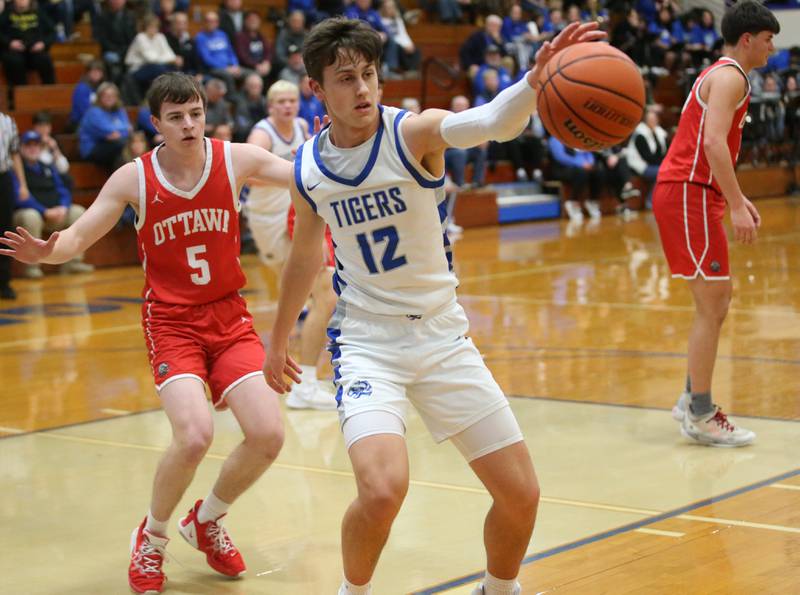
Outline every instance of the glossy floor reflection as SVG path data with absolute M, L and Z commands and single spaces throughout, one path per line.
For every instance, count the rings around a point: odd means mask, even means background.
M 628 222 L 610 218 L 576 227 L 558 221 L 468 231 L 455 246 L 460 298 L 470 316 L 472 335 L 519 416 L 539 473 L 544 495 L 534 536 L 521 577 L 526 593 L 787 593 L 800 582 L 800 501 L 798 372 L 800 361 L 800 207 L 787 199 L 758 202 L 764 222 L 757 246 L 731 246 L 736 295 L 723 333 L 714 387 L 714 398 L 759 434 L 755 446 L 739 450 L 713 450 L 685 444 L 668 412 L 682 386 L 692 305 L 682 282 L 669 279 L 651 216 Z M 0 437 L 0 524 L 0 577 L 8 593 L 126 593 L 127 536 L 146 510 L 154 467 L 170 436 L 153 389 L 140 327 L 141 271 L 133 268 L 99 271 L 91 275 L 16 282 L 20 300 L 0 305 Z M 172 532 L 168 593 L 333 594 L 340 578 L 339 522 L 355 490 L 334 413 L 287 411 L 287 444 L 276 465 L 232 510 L 228 524 L 251 569 L 245 581 L 221 581 L 208 572 L 201 557 Z M 415 417 L 409 427 L 412 486 L 375 578 L 376 595 L 422 591 L 467 593 L 484 564 L 480 533 L 489 498 L 449 444 L 436 447 Z M 219 414 L 213 446 L 180 510 L 207 492 L 225 455 L 238 441 L 239 431 L 230 414 Z M 266 342 L 274 313 L 275 279 L 247 256 L 248 301 Z M 741 490 L 717 502 L 703 500 Z

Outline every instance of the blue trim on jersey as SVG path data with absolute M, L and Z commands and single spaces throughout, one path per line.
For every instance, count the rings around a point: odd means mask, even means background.
M 335 271 L 332 280 L 333 284 L 333 288 L 337 296 L 341 296 L 342 288 L 347 286 L 347 283 L 339 276 L 338 271 Z
M 379 124 L 367 162 L 363 170 L 354 179 L 346 179 L 330 171 L 325 165 L 321 157 L 319 150 L 319 140 L 321 133 L 317 135 L 313 138 L 313 156 L 318 167 L 323 174 L 330 179 L 338 183 L 354 187 L 360 185 L 367 177 L 373 168 L 378 156 L 384 130 L 383 115 L 383 106 L 379 104 Z
M 298 190 L 303 197 L 309 204 L 315 213 L 317 212 L 317 206 L 306 190 L 303 184 L 301 172 L 302 166 L 302 154 L 304 145 L 301 145 L 297 151 L 294 163 L 295 182 Z
M 407 158 L 403 150 L 400 140 L 400 133 L 399 126 L 401 121 L 407 112 L 407 110 L 402 110 L 396 116 L 394 122 L 394 126 L 395 144 L 398 155 L 401 161 L 407 170 L 414 178 L 419 185 L 425 188 L 437 188 L 443 186 L 445 179 L 444 174 L 439 180 L 430 180 L 424 177 L 417 169 Z
M 337 389 L 336 396 L 337 407 L 341 405 L 343 389 L 340 383 L 341 378 L 339 360 L 341 353 L 337 340 L 341 333 L 341 329 L 331 328 L 327 328 L 327 335 L 330 340 L 327 350 L 331 353 L 331 363 L 333 367 L 334 375 L 334 385 Z
M 451 244 L 445 228 L 443 231 L 443 243 L 448 264 L 449 271 L 453 272 L 453 265 L 452 263 L 453 257 Z M 447 217 L 447 200 L 445 199 L 440 202 L 437 207 L 440 219 L 440 223 L 444 224 Z

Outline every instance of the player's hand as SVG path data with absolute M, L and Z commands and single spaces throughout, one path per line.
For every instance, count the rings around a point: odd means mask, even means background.
M 535 69 L 537 73 L 542 71 L 546 64 L 554 55 L 568 47 L 578 43 L 602 40 L 607 37 L 606 32 L 599 30 L 599 23 L 594 21 L 581 24 L 574 22 L 568 25 L 551 41 L 546 41 L 537 52 L 535 58 Z
M 327 126 L 330 121 L 329 115 L 325 114 L 320 122 L 319 116 L 314 116 L 313 134 L 315 135 L 319 133 L 325 126 Z
M 290 387 L 285 380 L 286 375 L 295 383 L 301 383 L 300 375 L 302 372 L 300 366 L 283 350 L 270 349 L 266 360 L 265 375 L 268 385 L 279 394 L 284 394 L 290 391 Z
M 734 236 L 735 240 L 744 244 L 752 244 L 757 238 L 757 228 L 760 223 L 760 218 L 755 208 L 750 201 L 745 198 L 743 202 L 736 207 L 731 209 L 731 218 L 734 230 Z
M 60 232 L 55 232 L 45 241 L 34 237 L 25 229 L 21 227 L 17 227 L 17 232 L 6 231 L 4 237 L 0 237 L 0 244 L 9 247 L 0 249 L 0 254 L 10 256 L 26 264 L 35 264 L 50 255 L 53 251 Z

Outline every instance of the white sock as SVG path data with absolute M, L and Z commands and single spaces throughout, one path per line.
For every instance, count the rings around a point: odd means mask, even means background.
M 345 578 L 344 578 L 339 590 L 338 595 L 371 595 L 371 583 L 369 582 L 364 585 L 355 585 L 351 583 Z
M 506 580 L 495 577 L 486 571 L 482 584 L 483 584 L 483 591 L 485 595 L 516 595 L 521 592 L 519 584 L 515 578 Z
M 307 382 L 311 383 L 317 381 L 317 369 L 315 365 L 301 365 L 300 366 L 302 373 L 300 376 L 302 382 Z
M 212 491 L 202 503 L 197 514 L 197 519 L 200 524 L 208 522 L 212 520 L 216 520 L 223 515 L 226 514 L 230 506 L 230 504 L 219 499 Z
M 145 528 L 147 532 L 157 536 L 163 537 L 167 536 L 168 525 L 168 521 L 159 521 L 154 518 L 151 511 L 148 513 Z

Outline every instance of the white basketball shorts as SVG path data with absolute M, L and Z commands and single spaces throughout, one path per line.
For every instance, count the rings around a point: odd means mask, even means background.
M 329 335 L 341 426 L 350 418 L 363 412 L 382 411 L 392 413 L 401 419 L 405 426 L 408 403 L 413 404 L 436 442 L 448 439 L 496 411 L 510 405 L 471 339 L 467 337 L 468 321 L 462 307 L 456 303 L 429 317 L 376 315 L 359 310 L 340 302 L 330 322 Z
M 288 235 L 287 224 L 287 213 L 283 212 L 272 214 L 265 214 L 248 212 L 248 221 L 261 261 L 268 266 L 277 269 L 282 267 L 287 257 L 291 243 Z

